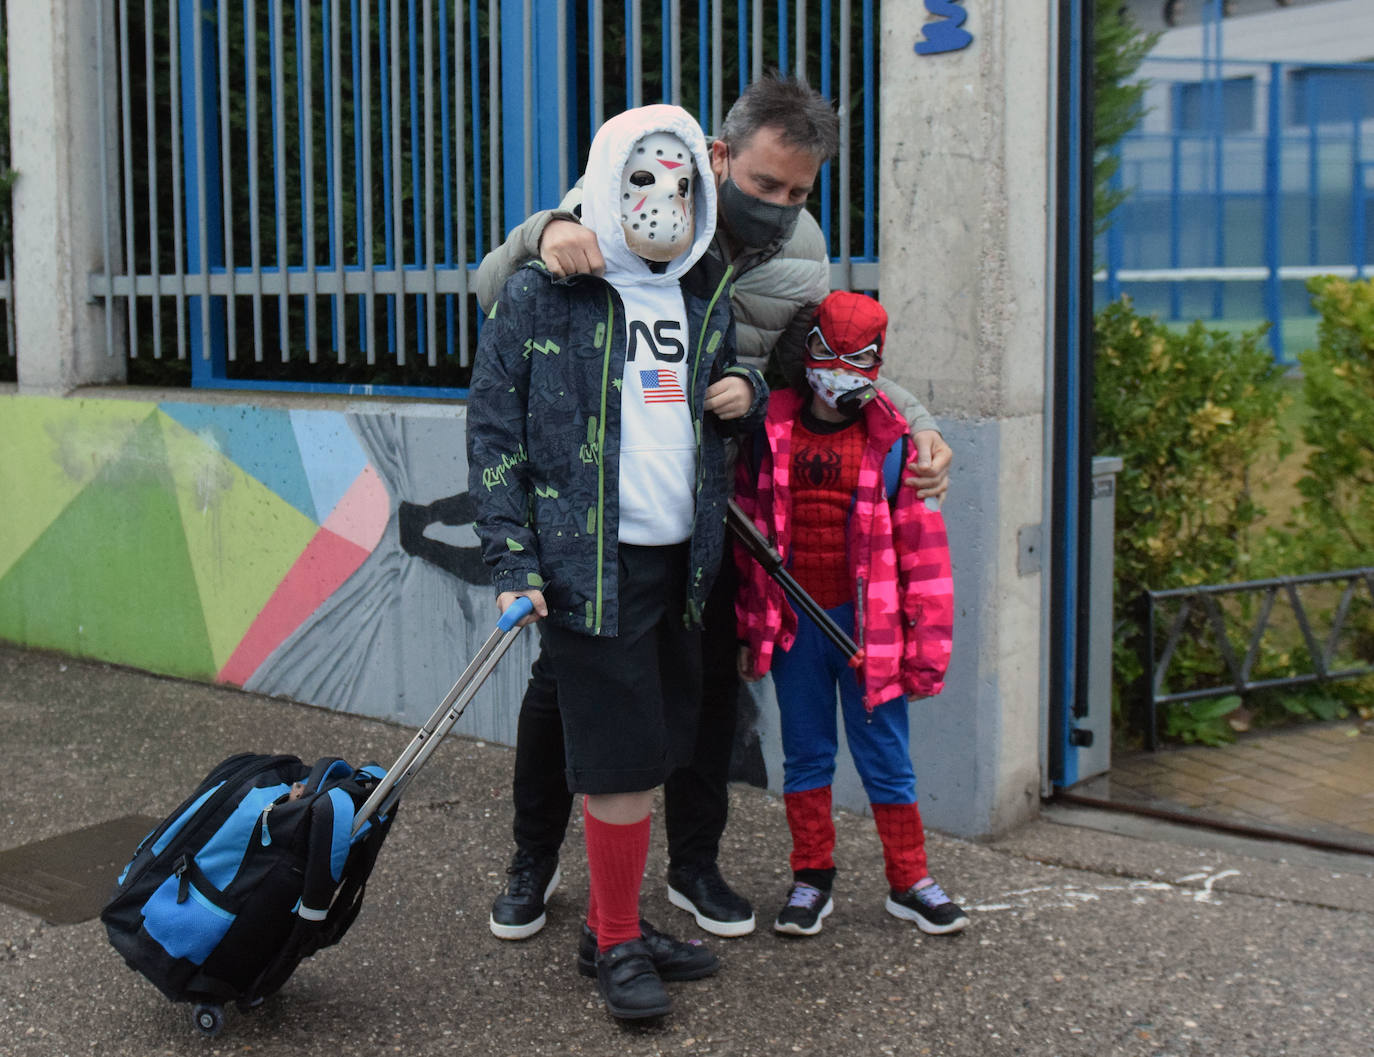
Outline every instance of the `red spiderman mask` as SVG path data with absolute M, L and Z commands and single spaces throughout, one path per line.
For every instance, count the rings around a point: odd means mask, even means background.
M 847 291 L 834 291 L 823 300 L 817 310 L 814 326 L 807 339 L 805 367 L 849 371 L 875 381 L 882 362 L 882 351 L 888 319 L 887 313 L 880 303 L 868 296 Z

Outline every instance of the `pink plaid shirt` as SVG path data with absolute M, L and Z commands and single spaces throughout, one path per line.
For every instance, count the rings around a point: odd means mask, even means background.
M 859 672 L 868 710 L 900 695 L 924 697 L 940 693 L 952 648 L 953 596 L 950 555 L 943 518 L 903 483 L 890 506 L 882 471 L 883 459 L 908 426 L 887 398 L 881 394 L 864 408 L 868 438 L 848 525 L 847 552 L 856 603 L 862 600 L 862 627 L 856 630 L 865 657 Z M 741 456 L 737 470 L 736 502 L 788 562 L 791 545 L 791 437 L 804 397 L 790 390 L 772 393 L 764 432 L 768 449 Z M 775 648 L 790 649 L 795 639 L 796 617 L 780 586 L 736 543 L 741 586 L 736 602 L 739 637 L 749 648 L 756 676 L 769 671 Z M 902 477 L 912 474 L 918 453 L 911 443 Z

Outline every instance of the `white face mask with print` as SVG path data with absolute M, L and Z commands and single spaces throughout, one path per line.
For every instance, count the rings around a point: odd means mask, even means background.
M 805 372 L 806 379 L 813 391 L 831 408 L 839 410 L 841 401 L 845 394 L 854 392 L 873 385 L 868 378 L 850 371 L 827 368 L 808 367 Z
M 655 132 L 642 137 L 632 148 L 621 177 L 620 214 L 627 244 L 631 251 L 646 260 L 662 263 L 670 261 L 692 247 L 694 237 L 693 216 L 693 193 L 696 171 L 691 151 L 677 136 L 666 132 Z

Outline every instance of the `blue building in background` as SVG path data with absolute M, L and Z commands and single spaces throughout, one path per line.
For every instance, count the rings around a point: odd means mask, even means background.
M 1274 356 L 1289 363 L 1315 340 L 1315 323 L 1304 284 L 1315 274 L 1368 275 L 1374 244 L 1374 2 L 1367 0 L 1249 1 L 1196 0 L 1176 5 L 1142 1 L 1130 5 L 1142 27 L 1163 33 L 1139 72 L 1148 83 L 1141 124 L 1120 143 L 1119 186 L 1130 192 L 1097 242 L 1097 302 L 1129 295 L 1139 309 L 1182 324 L 1199 318 L 1226 329 L 1248 329 L 1270 321 Z

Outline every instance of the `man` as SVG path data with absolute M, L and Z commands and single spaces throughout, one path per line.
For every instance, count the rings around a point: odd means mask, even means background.
M 684 282 L 684 289 L 713 290 L 732 268 L 731 304 L 736 319 L 738 361 L 794 383 L 801 378 L 803 348 L 815 308 L 829 291 L 829 261 L 824 236 L 804 207 L 824 162 L 838 150 L 838 123 L 831 104 L 802 81 L 767 77 L 750 85 L 730 110 L 711 149 L 710 164 L 717 187 L 719 220 L 715 241 Z M 672 904 L 692 914 L 700 928 L 723 937 L 745 936 L 756 927 L 751 903 L 725 883 L 716 861 L 728 810 L 727 783 L 739 693 L 733 601 L 737 580 L 727 557 L 704 611 L 702 703 L 694 758 L 665 782 L 665 817 L 669 849 L 668 896 Z M 489 928 L 500 939 L 521 939 L 537 933 L 545 924 L 545 902 L 559 882 L 558 857 L 572 803 L 563 772 L 563 732 L 551 668 L 543 650 L 534 665 L 518 721 L 514 790 L 516 852 L 507 870 L 508 884 L 493 904 Z M 553 277 L 604 272 L 605 262 L 595 236 L 577 221 L 581 190 L 574 188 L 556 210 L 535 214 L 483 260 L 477 276 L 477 296 L 484 309 L 492 304 L 506 279 L 525 261 L 538 256 Z M 952 455 L 925 409 L 902 389 L 883 379 L 880 385 L 911 423 L 923 472 L 914 482 L 922 496 L 942 496 Z

